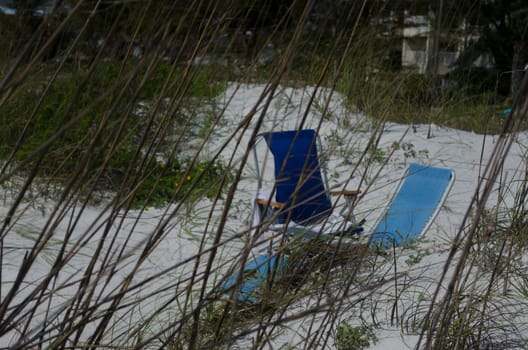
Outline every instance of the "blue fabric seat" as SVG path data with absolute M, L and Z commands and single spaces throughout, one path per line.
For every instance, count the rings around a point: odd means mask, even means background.
M 287 223 L 292 232 L 302 232 L 299 226 L 307 227 L 305 233 L 308 237 L 317 235 L 316 229 L 320 230 L 320 235 L 351 233 L 359 233 L 363 229 L 353 223 L 350 217 L 340 217 L 341 223 L 331 223 L 321 226 L 313 226 L 310 233 L 309 227 L 329 220 L 332 213 L 333 207 L 322 172 L 318 152 L 318 137 L 316 131 L 311 129 L 305 130 L 298 130 L 271 132 L 260 134 L 265 140 L 273 156 L 275 171 L 275 201 L 280 204 L 277 223 L 282 224 Z M 351 193 L 357 194 L 357 191 L 339 191 L 334 193 L 347 196 Z
M 418 237 L 427 229 L 439 210 L 447 195 L 455 178 L 454 172 L 450 169 L 427 166 L 413 163 L 409 165 L 400 184 L 387 209 L 373 232 L 370 245 L 380 247 L 385 249 L 390 247 L 403 245 Z
M 266 254 L 262 254 L 248 260 L 241 271 L 237 270 L 223 283 L 223 290 L 227 293 L 232 293 L 239 277 L 241 280 L 236 291 L 236 297 L 239 302 L 250 304 L 254 304 L 260 302 L 260 297 L 266 287 L 266 283 L 271 283 L 271 276 L 278 276 L 282 274 L 285 268 L 286 256 L 279 257 L 275 255 Z
M 316 135 L 314 130 L 274 132 L 262 134 L 266 141 L 274 157 L 276 186 L 276 201 L 284 204 L 279 220 L 283 223 L 289 219 L 300 224 L 308 224 L 315 223 L 325 218 L 331 213 L 332 205 L 324 185 L 317 152 Z

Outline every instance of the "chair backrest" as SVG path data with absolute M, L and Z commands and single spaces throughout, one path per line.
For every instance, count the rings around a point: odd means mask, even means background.
M 389 207 L 376 227 L 371 240 L 371 246 L 380 245 L 385 248 L 403 244 L 417 237 L 427 229 L 439 210 L 447 195 L 454 179 L 454 172 L 450 169 L 434 167 L 416 164 L 410 164 L 398 189 L 391 201 Z
M 292 220 L 300 224 L 311 224 L 322 220 L 331 213 L 332 205 L 325 188 L 318 156 L 317 145 L 317 135 L 314 130 L 306 129 L 306 130 L 270 132 L 261 134 L 265 139 L 274 159 L 275 170 L 276 190 L 275 196 L 277 201 L 285 204 L 281 212 L 280 221 Z

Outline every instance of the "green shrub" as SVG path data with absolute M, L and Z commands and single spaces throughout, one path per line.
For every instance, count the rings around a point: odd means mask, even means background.
M 448 91 L 452 94 L 463 94 L 471 99 L 475 101 L 480 101 L 480 97 L 484 94 L 490 95 L 501 92 L 495 90 L 497 89 L 504 91 L 503 86 L 497 86 L 497 73 L 482 67 L 470 67 L 472 68 L 457 69 L 447 75 L 446 78 L 448 82 Z M 501 83 L 507 82 L 505 80 Z
M 162 97 L 182 92 L 186 97 L 212 98 L 226 87 L 225 82 L 212 82 L 208 72 L 199 68 L 187 80 L 174 78 L 182 74 L 182 67 L 173 68 L 165 62 L 158 65 L 137 96 L 135 92 L 143 78 L 142 74 L 132 75 L 134 67 L 116 62 L 107 62 L 98 65 L 92 73 L 84 67 L 61 72 L 50 86 L 46 86 L 56 67 L 50 64 L 30 77 L 0 109 L 0 123 L 4 126 L 0 131 L 0 158 L 13 157 L 13 162 L 23 164 L 22 171 L 28 171 L 39 157 L 35 152 L 52 137 L 58 135 L 42 154 L 38 176 L 52 178 L 59 182 L 68 180 L 75 171 L 82 170 L 84 187 L 93 179 L 101 189 L 122 190 L 124 175 L 143 183 L 136 192 L 137 200 L 149 205 L 157 205 L 171 197 L 174 192 L 173 182 L 184 174 L 189 160 L 183 159 L 175 160 L 173 166 L 162 173 L 154 167 L 139 169 L 141 164 L 155 161 L 143 158 L 156 158 L 147 148 L 154 146 L 158 148 L 168 143 L 165 139 L 169 132 L 178 132 L 178 126 L 183 124 L 181 113 L 173 113 L 169 116 L 162 107 L 153 115 L 151 109 L 142 114 L 137 112 L 139 100 L 149 103 L 159 97 L 166 79 L 179 82 L 170 85 Z M 190 168 L 190 177 L 197 178 L 194 173 L 204 168 L 202 180 L 194 186 L 205 188 L 204 195 L 211 196 L 216 187 L 207 185 L 203 181 L 215 179 L 225 170 L 221 164 L 204 161 Z M 56 133 L 69 123 L 69 127 L 64 133 Z M 145 187 L 151 188 L 152 193 L 147 197 Z M 166 130 L 160 134 L 155 134 L 157 129 Z M 123 86 L 131 78 L 130 86 Z M 111 90 L 114 85 L 116 91 Z
M 418 107 L 416 108 L 430 107 L 438 105 L 441 101 L 442 96 L 440 86 L 440 79 L 429 75 L 419 74 L 408 74 L 402 78 L 404 78 L 401 85 L 399 87 L 397 97 L 398 102 L 405 103 Z
M 335 344 L 338 350 L 358 350 L 363 349 L 373 344 L 378 340 L 372 329 L 366 326 L 362 325 L 353 327 L 345 321 L 338 324 L 334 338 Z
M 214 198 L 223 187 L 221 181 L 225 181 L 224 185 L 231 183 L 233 177 L 223 164 L 219 161 L 214 162 L 208 161 L 201 161 L 191 166 L 191 159 L 186 159 L 182 161 L 175 161 L 169 164 L 158 163 L 149 173 L 144 179 L 134 195 L 134 206 L 141 206 L 146 205 L 155 206 L 160 206 L 168 202 L 173 199 L 177 200 L 190 197 L 191 201 L 200 197 Z

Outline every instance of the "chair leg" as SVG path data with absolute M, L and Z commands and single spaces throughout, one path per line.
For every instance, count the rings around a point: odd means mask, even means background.
M 356 221 L 355 215 L 353 211 L 354 209 L 354 205 L 357 198 L 357 194 L 345 194 L 344 196 L 345 204 L 340 214 L 349 221 L 355 223 Z

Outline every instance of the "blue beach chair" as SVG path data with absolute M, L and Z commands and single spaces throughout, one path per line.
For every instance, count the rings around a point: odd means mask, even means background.
M 261 297 L 264 292 L 266 287 L 271 287 L 272 279 L 273 276 L 279 276 L 284 272 L 286 260 L 284 256 L 279 257 L 275 255 L 265 254 L 261 254 L 249 260 L 244 266 L 242 271 L 238 270 L 233 274 L 223 283 L 222 288 L 225 292 L 230 293 L 237 285 L 236 292 L 236 299 L 240 302 L 248 304 L 255 304 L 259 302 Z
M 354 201 L 359 192 L 358 190 L 349 190 L 329 191 L 326 179 L 322 170 L 318 153 L 318 137 L 315 130 L 308 130 L 269 132 L 261 134 L 273 156 L 274 162 L 275 187 L 274 189 L 275 197 L 266 194 L 259 196 L 256 200 L 256 213 L 258 220 L 254 223 L 262 222 L 264 218 L 273 220 L 267 228 L 277 231 L 282 231 L 289 236 L 302 235 L 305 240 L 317 237 L 324 237 L 340 235 L 354 234 L 362 232 L 363 228 L 356 224 L 353 214 Z M 330 195 L 341 196 L 345 197 L 345 205 L 340 214 L 333 213 L 334 207 L 330 199 Z M 270 215 L 269 209 L 275 211 Z
M 410 164 L 406 171 L 402 180 L 385 213 L 381 218 L 373 232 L 370 243 L 370 247 L 378 247 L 385 249 L 404 244 L 418 237 L 427 230 L 437 214 L 449 192 L 455 177 L 454 171 L 450 169 L 434 167 L 416 164 Z
M 354 200 L 360 191 L 352 190 L 328 191 L 327 181 L 322 170 L 318 153 L 318 137 L 315 129 L 267 132 L 260 135 L 265 141 L 274 159 L 274 168 L 275 185 L 272 191 L 275 195 L 259 193 L 255 198 L 253 223 L 255 236 L 267 229 L 301 241 L 323 238 L 330 240 L 337 237 L 354 236 L 363 231 L 362 227 L 354 222 L 353 211 Z M 265 289 L 265 283 L 270 283 L 270 276 L 281 275 L 287 262 L 287 255 L 278 256 L 272 251 L 251 256 L 247 263 L 223 284 L 224 290 L 233 292 L 236 284 L 236 297 L 239 302 L 257 303 L 259 292 Z M 342 195 L 345 199 L 345 205 L 340 214 L 334 213 L 330 195 Z M 255 149 L 255 156 L 258 174 L 259 162 Z

